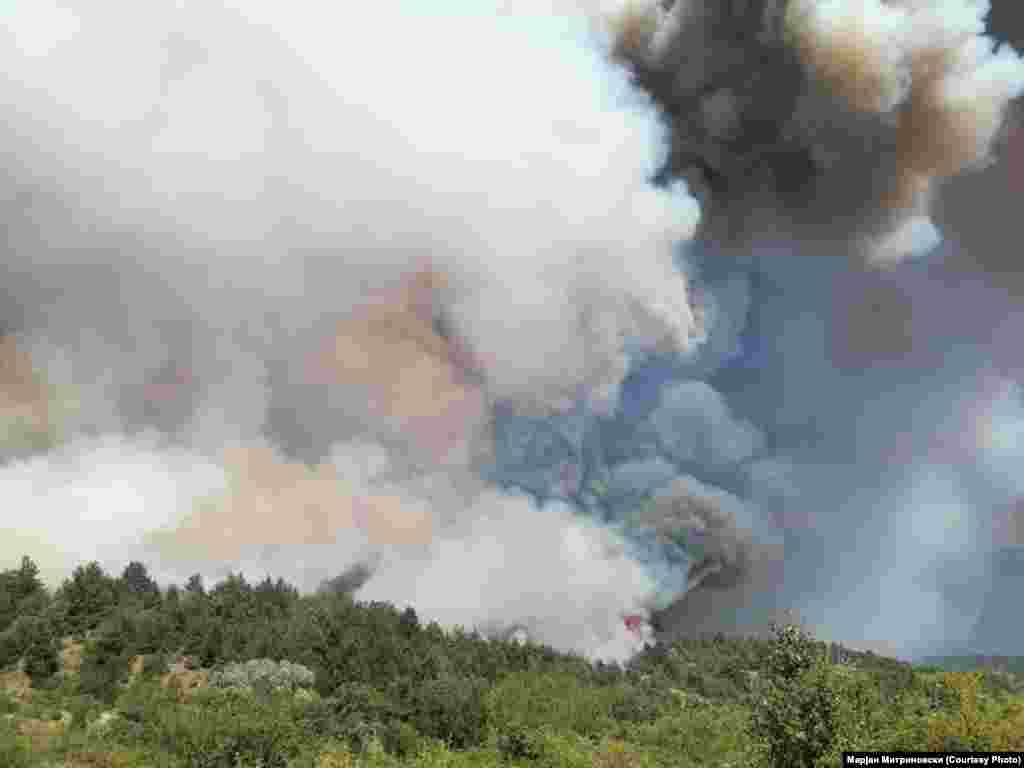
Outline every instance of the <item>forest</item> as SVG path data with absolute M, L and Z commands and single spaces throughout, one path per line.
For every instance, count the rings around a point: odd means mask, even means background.
M 95 562 L 81 565 L 55 591 L 45 588 L 35 562 L 26 555 L 18 568 L 0 572 L 0 764 L 8 768 L 315 768 L 477 766 L 640 768 L 651 766 L 834 766 L 844 749 L 1012 750 L 1024 748 L 1024 679 L 1001 667 L 954 671 L 909 663 L 816 640 L 796 620 L 773 625 L 767 637 L 727 637 L 720 634 L 648 646 L 623 665 L 594 662 L 531 642 L 485 636 L 478 631 L 421 622 L 414 609 L 354 599 L 351 582 L 337 578 L 308 595 L 279 579 L 251 583 L 238 573 L 209 586 L 196 574 L 183 586 L 158 586 L 143 563 L 132 561 L 115 577 Z

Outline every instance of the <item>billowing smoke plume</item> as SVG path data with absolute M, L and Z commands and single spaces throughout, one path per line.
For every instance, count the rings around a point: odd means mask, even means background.
M 0 488 L 4 500 L 1 560 L 32 554 L 53 581 L 89 558 L 116 569 L 132 558 L 148 561 L 164 581 L 237 570 L 414 606 L 426 618 L 527 636 L 594 656 L 624 658 L 648 635 L 635 617 L 656 618 L 667 633 L 752 626 L 770 611 L 796 606 L 828 631 L 911 651 L 955 641 L 943 622 L 977 619 L 933 574 L 941 561 L 993 551 L 983 521 L 1015 500 L 1013 437 L 997 440 L 1015 420 L 1014 320 L 990 333 L 1017 300 L 996 290 L 976 267 L 1006 258 L 961 246 L 874 272 L 864 267 L 926 250 L 940 239 L 928 209 L 943 179 L 984 165 L 1010 134 L 1002 118 L 1024 84 L 1020 57 L 982 36 L 987 4 L 965 0 L 684 2 L 487 1 L 425 9 L 411 0 L 386 0 L 352 11 L 303 2 L 46 3 L 17 3 L 0 20 L 0 210 L 8 233 L 0 273 Z M 976 442 L 950 448 L 967 424 Z M 900 590 L 880 589 L 898 569 Z M 895 610 L 910 598 L 920 617 Z M 894 554 L 913 540 L 913 558 Z
M 796 239 L 821 246 L 854 245 L 870 259 L 892 259 L 933 246 L 940 238 L 927 213 L 936 181 L 984 164 L 1009 100 L 1022 89 L 1018 55 L 982 36 L 988 4 L 971 0 L 858 0 L 846 3 L 814 0 L 697 2 L 679 0 L 665 16 L 653 7 L 647 12 L 654 20 L 644 28 L 635 18 L 627 23 L 617 51 L 636 69 L 638 81 L 670 115 L 672 150 L 666 173 L 685 176 L 703 190 L 704 230 L 710 239 L 742 245 L 755 238 Z

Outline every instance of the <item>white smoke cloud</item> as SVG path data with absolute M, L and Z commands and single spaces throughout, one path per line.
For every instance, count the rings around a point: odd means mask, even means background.
M 155 435 L 129 440 L 112 435 L 75 440 L 48 454 L 0 466 L 0 484 L 4 498 L 0 558 L 6 566 L 27 553 L 38 561 L 43 578 L 55 587 L 74 565 L 94 559 L 117 573 L 130 559 L 144 557 L 143 535 L 148 531 L 174 524 L 184 510 L 223 485 L 223 472 L 218 465 L 171 446 Z
M 641 613 L 655 586 L 645 568 L 628 556 L 624 541 L 611 531 L 579 517 L 569 506 L 555 502 L 538 508 L 528 498 L 488 492 L 477 499 L 472 509 L 467 510 L 468 530 L 451 536 L 442 534 L 426 558 L 385 559 L 358 594 L 359 598 L 412 604 L 421 616 L 447 624 L 483 627 L 516 624 L 526 627 L 531 638 L 563 650 L 584 650 L 590 657 L 621 661 L 636 651 L 636 640 L 624 629 L 623 615 Z
M 122 2 L 100 9 L 77 8 L 77 32 L 32 55 L 18 41 L 43 32 L 35 15 L 10 14 L 4 22 L 11 45 L 4 59 L 9 99 L 20 106 L 14 130 L 51 126 L 30 139 L 17 135 L 20 174 L 60 175 L 67 215 L 18 222 L 26 237 L 16 252 L 35 261 L 68 257 L 57 246 L 82 251 L 99 233 L 143 232 L 143 248 L 118 255 L 126 269 L 141 261 L 184 295 L 233 367 L 264 353 L 261 341 L 237 332 L 271 312 L 293 331 L 313 307 L 336 312 L 352 302 L 364 281 L 413 268 L 424 256 L 453 279 L 449 311 L 456 330 L 478 351 L 494 394 L 555 404 L 584 387 L 607 397 L 624 373 L 623 346 L 629 336 L 686 349 L 695 326 L 683 279 L 672 268 L 671 243 L 692 234 L 698 209 L 683 189 L 663 193 L 647 183 L 663 155 L 664 137 L 652 107 L 630 87 L 626 73 L 605 62 L 581 19 L 544 20 L 525 12 L 496 21 L 476 13 L 419 14 L 407 3 L 381 3 L 360 23 L 389 31 L 385 48 L 371 35 L 336 36 L 350 23 L 311 4 L 281 8 L 272 4 L 162 6 L 152 14 Z M 305 246 L 331 250 L 321 263 L 333 280 L 323 285 L 311 280 Z M 244 382 L 206 393 L 220 410 L 237 401 Z M 259 424 L 259 374 L 247 371 L 256 407 L 231 418 Z M 196 289 L 201 281 L 218 287 L 219 295 Z M 112 32 L 131 21 L 133 36 Z M 81 306 L 68 314 L 81 323 Z

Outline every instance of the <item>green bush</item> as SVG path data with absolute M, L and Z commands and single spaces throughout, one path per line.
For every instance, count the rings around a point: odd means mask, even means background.
M 335 715 L 340 721 L 355 717 L 370 722 L 382 722 L 399 717 L 404 713 L 396 700 L 394 688 L 385 691 L 364 683 L 353 682 L 340 685 L 331 700 Z
M 189 766 L 200 768 L 234 768 L 239 761 L 247 765 L 259 765 L 265 768 L 286 768 L 288 762 L 303 751 L 305 736 L 299 720 L 280 696 L 263 702 L 251 697 L 214 694 L 189 705 L 157 708 L 156 713 L 157 720 L 149 730 L 162 748 L 175 754 Z
M 663 716 L 653 722 L 631 725 L 624 729 L 628 742 L 653 757 L 658 765 L 683 766 L 699 766 L 750 765 L 755 763 L 749 754 L 751 742 L 747 734 L 750 712 L 746 707 L 734 704 L 710 704 L 681 708 L 674 713 Z
M 116 710 L 127 722 L 138 724 L 149 732 L 157 728 L 161 720 L 161 712 L 177 706 L 175 691 L 162 687 L 154 681 L 144 681 L 136 683 L 122 691 L 115 701 Z M 88 708 L 82 715 L 90 717 L 97 712 L 96 706 Z
M 419 751 L 422 741 L 421 735 L 414 726 L 407 722 L 401 721 L 393 721 L 382 726 L 379 731 L 378 735 L 384 748 L 390 753 L 403 758 L 414 756 Z
M 165 674 L 169 671 L 168 655 L 163 653 L 144 654 L 142 664 L 141 677 L 147 680 L 159 677 Z
M 488 704 L 491 721 L 502 726 L 514 725 L 533 730 L 548 726 L 557 731 L 572 731 L 586 737 L 595 737 L 612 725 L 611 711 L 615 697 L 614 690 L 582 683 L 576 676 L 566 673 L 549 673 L 527 672 L 509 675 L 494 687 L 488 695 Z
M 48 627 L 47 631 L 33 638 L 25 652 L 25 672 L 30 676 L 33 686 L 38 686 L 53 677 L 60 668 L 55 639 L 49 634 Z
M 496 741 L 497 748 L 504 760 L 520 760 L 535 761 L 540 759 L 544 753 L 544 741 L 540 734 L 520 725 L 511 725 L 500 728 Z
M 30 745 L 26 738 L 16 735 L 12 729 L 0 724 L 0 764 L 5 768 L 29 768 L 34 765 L 35 761 L 32 756 Z
M 80 728 L 97 717 L 99 713 L 103 711 L 103 705 L 91 697 L 82 695 L 71 695 L 64 698 L 61 703 L 62 708 L 71 715 L 72 728 Z
M 101 623 L 94 636 L 86 645 L 79 674 L 79 691 L 93 696 L 107 703 L 112 703 L 118 693 L 120 683 L 127 679 L 132 656 L 134 635 L 131 616 L 123 611 L 116 611 Z
M 458 749 L 480 745 L 484 740 L 488 723 L 488 715 L 485 703 L 485 694 L 488 689 L 486 681 L 478 679 L 446 678 L 427 681 L 413 689 L 410 703 L 410 721 L 417 731 L 425 736 L 439 739 Z
M 18 703 L 8 691 L 0 689 L 0 715 L 9 714 L 14 713 L 18 711 Z
M 601 688 L 608 701 L 608 713 L 613 721 L 623 723 L 633 723 L 652 722 L 671 708 L 676 700 L 668 689 L 661 687 L 620 684 Z

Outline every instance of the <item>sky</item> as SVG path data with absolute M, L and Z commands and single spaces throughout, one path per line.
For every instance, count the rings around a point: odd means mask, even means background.
M 754 632 L 794 610 L 819 636 L 908 658 L 962 649 L 1006 653 L 1013 624 L 999 620 L 1024 538 L 1021 298 L 1015 212 L 1024 189 L 1022 24 L 1011 3 L 940 0 L 653 3 L 585 0 L 484 0 L 434 5 L 388 0 L 354 11 L 311 3 L 168 0 L 150 4 L 7 0 L 0 8 L 0 205 L 6 226 L 0 279 L 0 568 L 32 555 L 52 585 L 92 558 L 114 571 L 142 558 L 162 583 L 237 573 L 282 576 L 306 591 L 356 567 L 366 571 L 356 597 L 413 606 L 424 619 L 503 632 L 514 628 L 561 649 L 620 661 L 638 650 L 636 615 L 662 639 L 707 631 Z

